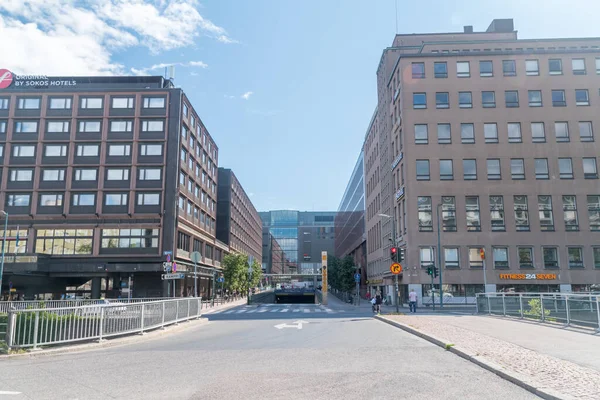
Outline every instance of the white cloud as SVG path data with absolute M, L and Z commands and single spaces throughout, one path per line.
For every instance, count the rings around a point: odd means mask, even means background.
M 252 91 L 248 91 L 241 95 L 241 98 L 245 99 L 243 100 L 248 100 L 253 93 Z
M 225 30 L 202 16 L 198 10 L 199 4 L 197 0 L 88 0 L 84 1 L 64 0 L 0 0 L 0 35 L 3 53 L 12 55 L 2 60 L 2 67 L 11 69 L 17 73 L 57 75 L 95 75 L 124 73 L 124 67 L 113 61 L 113 53 L 137 46 L 144 46 L 154 53 L 194 44 L 198 36 L 203 35 L 223 43 L 234 43 Z M 201 61 L 190 61 L 185 66 L 207 68 L 206 64 Z
M 149 75 L 150 71 L 163 70 L 168 67 L 173 66 L 190 67 L 194 67 L 207 68 L 208 66 L 207 64 L 201 61 L 191 61 L 187 62 L 163 63 L 153 65 L 149 67 L 146 67 L 138 69 L 133 67 L 129 70 L 135 75 Z

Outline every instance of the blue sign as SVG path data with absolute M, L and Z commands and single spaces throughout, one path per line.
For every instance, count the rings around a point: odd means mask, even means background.
M 164 250 L 163 255 L 168 256 L 166 255 L 172 256 L 173 252 L 171 251 L 165 251 Z
M 355 282 L 360 283 L 361 275 L 358 273 L 357 272 L 354 276 Z
M 224 277 L 219 277 L 217 280 L 217 281 L 222 283 L 223 281 L 224 283 Z

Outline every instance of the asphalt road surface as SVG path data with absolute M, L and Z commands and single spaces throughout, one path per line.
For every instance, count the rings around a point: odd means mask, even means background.
M 209 322 L 166 335 L 126 345 L 76 353 L 7 359 L 0 361 L 0 399 L 186 399 L 345 399 L 462 399 L 534 399 L 534 395 L 438 347 L 396 328 L 376 320 L 366 311 L 311 305 L 272 305 L 268 306 L 241 306 L 231 310 L 207 315 Z

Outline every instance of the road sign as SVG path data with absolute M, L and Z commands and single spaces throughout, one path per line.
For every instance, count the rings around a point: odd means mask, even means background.
M 219 277 L 218 276 L 217 281 L 221 283 L 224 282 L 224 277 Z
M 176 262 L 173 262 L 172 267 L 173 272 L 177 272 L 177 266 Z
M 163 262 L 163 270 L 166 272 L 170 272 L 173 265 L 174 264 L 168 261 L 167 262 Z
M 172 251 L 165 251 L 164 250 L 163 255 L 167 256 L 171 256 L 172 255 Z
M 483 261 L 485 258 L 485 250 L 484 248 L 480 248 L 480 256 Z
M 169 273 L 165 274 L 162 274 L 161 277 L 162 280 L 182 279 L 184 279 L 185 275 L 184 273 Z
M 358 273 L 357 272 L 354 276 L 355 282 L 359 283 L 361 278 L 361 275 Z
M 391 270 L 392 274 L 397 275 L 401 273 L 402 272 L 402 268 L 401 264 L 397 263 L 393 263 L 390 268 L 390 272 Z
M 195 251 L 191 253 L 190 258 L 194 263 L 199 263 L 201 259 L 201 254 L 199 252 Z

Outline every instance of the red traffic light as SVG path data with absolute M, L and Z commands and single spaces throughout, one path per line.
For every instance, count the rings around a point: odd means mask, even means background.
M 395 254 L 397 253 L 397 249 L 396 247 L 392 247 L 391 249 L 391 253 Z

